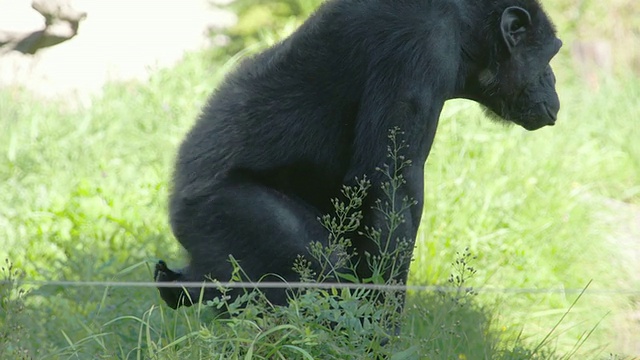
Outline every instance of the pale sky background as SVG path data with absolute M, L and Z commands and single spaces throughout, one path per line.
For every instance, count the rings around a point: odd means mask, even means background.
M 171 65 L 181 58 L 184 52 L 205 46 L 208 42 L 207 29 L 211 26 L 228 26 L 236 20 L 233 14 L 212 7 L 207 0 L 76 0 L 71 3 L 78 10 L 87 12 L 87 18 L 80 23 L 78 35 L 72 39 L 47 49 L 41 50 L 34 56 L 13 52 L 0 57 L 0 87 L 19 84 L 45 97 L 76 96 L 82 99 L 98 92 L 104 82 L 111 79 L 143 79 L 154 69 Z M 44 18 L 31 7 L 31 0 L 0 0 L 0 30 L 31 31 L 41 29 L 44 25 Z

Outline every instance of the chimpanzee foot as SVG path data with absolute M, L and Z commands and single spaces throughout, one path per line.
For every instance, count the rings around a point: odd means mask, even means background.
M 161 297 L 171 309 L 176 309 L 182 305 L 191 307 L 192 303 L 189 297 L 185 292 L 184 288 L 176 287 L 166 287 L 158 286 L 158 288 Z M 157 283 L 170 282 L 175 282 L 184 281 L 185 279 L 182 273 L 175 272 L 168 268 L 166 264 L 163 260 L 159 260 L 155 267 L 154 275 L 154 279 Z

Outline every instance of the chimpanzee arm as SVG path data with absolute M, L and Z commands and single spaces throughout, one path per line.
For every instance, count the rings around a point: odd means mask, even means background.
M 345 183 L 352 183 L 355 177 L 367 176 L 372 184 L 363 206 L 364 224 L 381 231 L 381 239 L 389 239 L 391 243 L 389 249 L 394 250 L 398 239 L 407 240 L 412 248 L 421 218 L 423 199 L 423 167 L 434 139 L 439 115 L 443 105 L 447 89 L 439 89 L 434 78 L 426 79 L 426 73 L 421 70 L 423 66 L 429 66 L 429 59 L 424 59 L 413 64 L 396 62 L 392 60 L 379 63 L 380 71 L 371 75 L 367 82 L 357 119 L 350 166 Z M 400 172 L 406 182 L 396 189 L 394 198 L 390 200 L 383 190 L 382 185 L 389 180 L 384 167 L 390 166 L 389 173 L 394 174 L 394 164 L 403 163 L 403 158 L 393 159 L 389 157 L 389 147 L 393 146 L 389 137 L 389 130 L 397 127 L 400 131 L 396 137 L 396 143 L 403 141 L 406 148 L 401 148 L 398 155 L 411 162 L 410 166 L 402 168 Z M 377 200 L 390 202 L 396 211 L 405 208 L 404 199 L 417 202 L 403 213 L 404 221 L 398 224 L 393 234 L 389 234 L 389 220 L 385 214 L 374 207 Z M 355 249 L 361 256 L 365 252 L 373 254 L 378 252 L 377 246 L 366 237 L 356 236 L 353 240 Z M 404 267 L 401 281 L 406 281 L 408 262 Z M 368 271 L 359 265 L 360 276 L 366 277 Z
M 393 146 L 389 137 L 391 128 L 399 128 L 400 132 L 396 136 L 396 144 L 404 143 L 405 148 L 401 148 L 398 154 L 411 162 L 410 166 L 403 168 L 400 172 L 407 182 L 397 190 L 395 209 L 399 209 L 403 198 L 408 197 L 420 203 L 411 209 L 411 214 L 406 216 L 405 222 L 398 230 L 398 236 L 413 240 L 417 230 L 422 210 L 423 186 L 423 167 L 434 139 L 439 114 L 445 101 L 437 90 L 428 88 L 428 82 L 423 82 L 418 78 L 403 77 L 402 73 L 408 73 L 407 69 L 399 69 L 394 73 L 382 73 L 370 79 L 367 85 L 358 116 L 352 150 L 351 165 L 345 182 L 350 183 L 353 178 L 365 175 L 371 180 L 372 184 L 369 195 L 370 201 L 387 200 L 380 186 L 388 180 L 384 166 L 390 166 L 389 172 L 394 173 L 393 165 L 401 163 L 403 158 L 395 159 L 389 158 L 389 147 Z M 385 228 L 381 222 L 386 221 L 377 215 L 367 214 L 375 211 L 365 208 L 365 217 L 369 219 L 370 225 L 381 229 Z

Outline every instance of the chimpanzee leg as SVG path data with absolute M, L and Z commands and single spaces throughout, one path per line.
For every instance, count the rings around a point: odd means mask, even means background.
M 299 275 L 292 270 L 293 262 L 297 255 L 308 255 L 308 245 L 312 240 L 326 243 L 328 234 L 318 220 L 319 212 L 301 200 L 255 182 L 234 179 L 234 183 L 216 186 L 209 194 L 180 194 L 178 189 L 171 201 L 171 220 L 174 233 L 191 257 L 189 266 L 179 272 L 170 271 L 162 261 L 156 267 L 156 281 L 201 281 L 210 278 L 220 281 L 229 281 L 233 269 L 229 255 L 238 261 L 244 273 L 253 281 L 262 280 L 264 275 L 271 275 L 268 281 L 299 281 Z M 181 288 L 159 288 L 162 298 L 173 308 L 180 306 L 180 297 L 184 295 Z M 286 294 L 284 289 L 265 289 L 264 293 L 273 304 L 286 304 Z M 220 295 L 216 289 L 205 289 L 204 300 Z M 188 290 L 190 298 L 195 301 L 199 298 L 201 289 L 193 288 Z M 231 291 L 232 296 L 242 291 Z M 183 305 L 191 305 L 186 300 Z

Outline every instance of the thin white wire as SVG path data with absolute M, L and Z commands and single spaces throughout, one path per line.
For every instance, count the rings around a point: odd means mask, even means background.
M 583 293 L 594 295 L 640 295 L 640 290 L 622 289 L 593 289 L 573 288 L 518 288 L 468 287 L 409 285 L 389 285 L 367 284 L 339 283 L 271 282 L 261 282 L 257 283 L 249 282 L 144 282 L 118 281 L 43 281 L 23 279 L 16 282 L 5 280 L 0 281 L 2 285 L 14 283 L 21 285 L 44 286 L 83 287 L 149 287 L 154 288 L 158 286 L 172 288 L 192 287 L 197 288 L 255 288 L 262 289 L 285 288 L 290 289 L 294 288 L 311 289 L 363 289 L 397 291 L 434 292 L 457 292 L 469 289 L 476 293 L 515 293 L 538 294 L 546 293 L 567 294 Z

